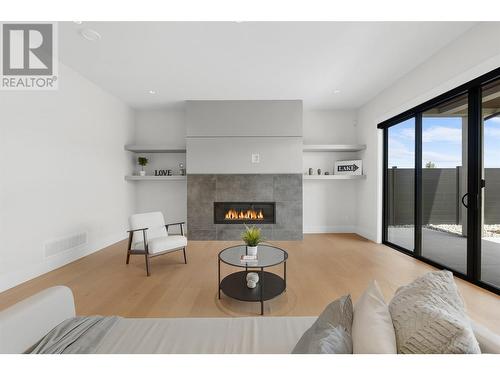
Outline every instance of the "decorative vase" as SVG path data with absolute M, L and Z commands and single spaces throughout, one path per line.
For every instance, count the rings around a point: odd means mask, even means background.
M 247 246 L 247 251 L 248 255 L 255 256 L 257 255 L 258 246 Z
M 147 173 L 143 170 L 139 171 L 139 173 L 140 176 L 145 176 L 146 174 Z
M 247 281 L 247 287 L 251 289 L 255 288 L 256 286 L 256 282 L 252 280 L 248 280 L 250 281 Z
M 249 272 L 248 274 L 247 272 L 246 278 L 247 284 L 251 281 L 257 283 L 258 283 L 259 279 L 259 277 L 258 273 L 254 272 Z

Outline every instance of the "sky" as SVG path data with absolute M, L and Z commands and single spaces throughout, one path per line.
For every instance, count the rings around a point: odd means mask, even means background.
M 428 162 L 432 162 L 436 168 L 454 168 L 462 165 L 462 125 L 460 117 L 423 117 L 422 122 L 422 166 L 424 167 Z M 389 146 L 388 163 L 389 167 L 396 166 L 400 168 L 414 168 L 414 150 L 415 134 L 414 119 L 410 119 L 399 124 L 389 128 Z M 484 168 L 500 168 L 500 115 L 484 122 Z

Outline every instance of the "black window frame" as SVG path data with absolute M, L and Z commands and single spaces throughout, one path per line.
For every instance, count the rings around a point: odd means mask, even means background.
M 478 204 L 482 199 L 481 179 L 482 161 L 481 153 L 482 129 L 482 87 L 491 82 L 500 79 L 500 67 L 435 97 L 378 124 L 377 128 L 383 130 L 382 223 L 382 243 L 403 253 L 440 269 L 450 270 L 454 275 L 500 296 L 500 288 L 488 283 L 481 281 L 481 223 L 479 219 L 480 212 Z M 467 213 L 468 223 L 476 224 L 467 226 L 467 270 L 464 274 L 422 256 L 421 247 L 422 205 L 421 177 L 422 173 L 422 114 L 435 106 L 467 93 L 468 97 L 468 173 L 472 174 L 468 180 L 468 192 L 470 197 L 477 197 L 474 201 L 475 209 L 469 209 Z M 415 185 L 414 202 L 415 206 L 414 215 L 414 251 L 410 251 L 387 240 L 387 192 L 388 148 L 388 133 L 387 129 L 411 118 L 415 118 Z

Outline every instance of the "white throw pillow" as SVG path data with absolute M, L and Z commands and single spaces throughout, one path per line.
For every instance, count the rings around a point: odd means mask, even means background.
M 454 281 L 453 273 L 446 271 L 434 271 L 421 276 L 411 283 L 398 289 L 389 304 L 389 308 L 396 334 L 398 353 L 425 354 L 480 354 L 480 348 L 472 330 L 471 323 L 466 313 L 463 300 Z
M 385 302 L 381 291 L 376 281 L 373 280 L 354 306 L 354 312 L 352 329 L 353 351 L 354 354 L 397 354 L 397 350 L 395 332 L 388 306 Z

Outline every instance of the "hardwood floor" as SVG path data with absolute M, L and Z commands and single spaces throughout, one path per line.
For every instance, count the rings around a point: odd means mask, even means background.
M 66 285 L 72 289 L 75 296 L 77 314 L 120 315 L 126 317 L 235 316 L 259 315 L 260 309 L 259 303 L 238 302 L 222 295 L 221 301 L 217 300 L 217 254 L 222 248 L 238 242 L 190 241 L 188 248 L 188 264 L 184 265 L 182 251 L 152 259 L 152 277 L 146 277 L 143 256 L 132 256 L 129 266 L 125 264 L 127 244 L 123 241 L 9 290 L 0 294 L 0 310 L 45 288 L 55 285 Z M 273 242 L 288 251 L 287 276 L 288 281 L 286 293 L 264 304 L 265 315 L 293 315 L 297 316 L 318 315 L 329 301 L 350 292 L 355 302 L 371 280 L 376 278 L 388 302 L 398 287 L 434 268 L 383 245 L 376 244 L 353 234 L 315 234 L 305 236 L 304 241 L 277 241 Z M 500 297 L 460 279 L 456 280 L 472 318 L 500 334 Z M 223 264 L 220 271 L 224 275 L 233 269 Z M 282 264 L 274 270 L 281 274 Z

